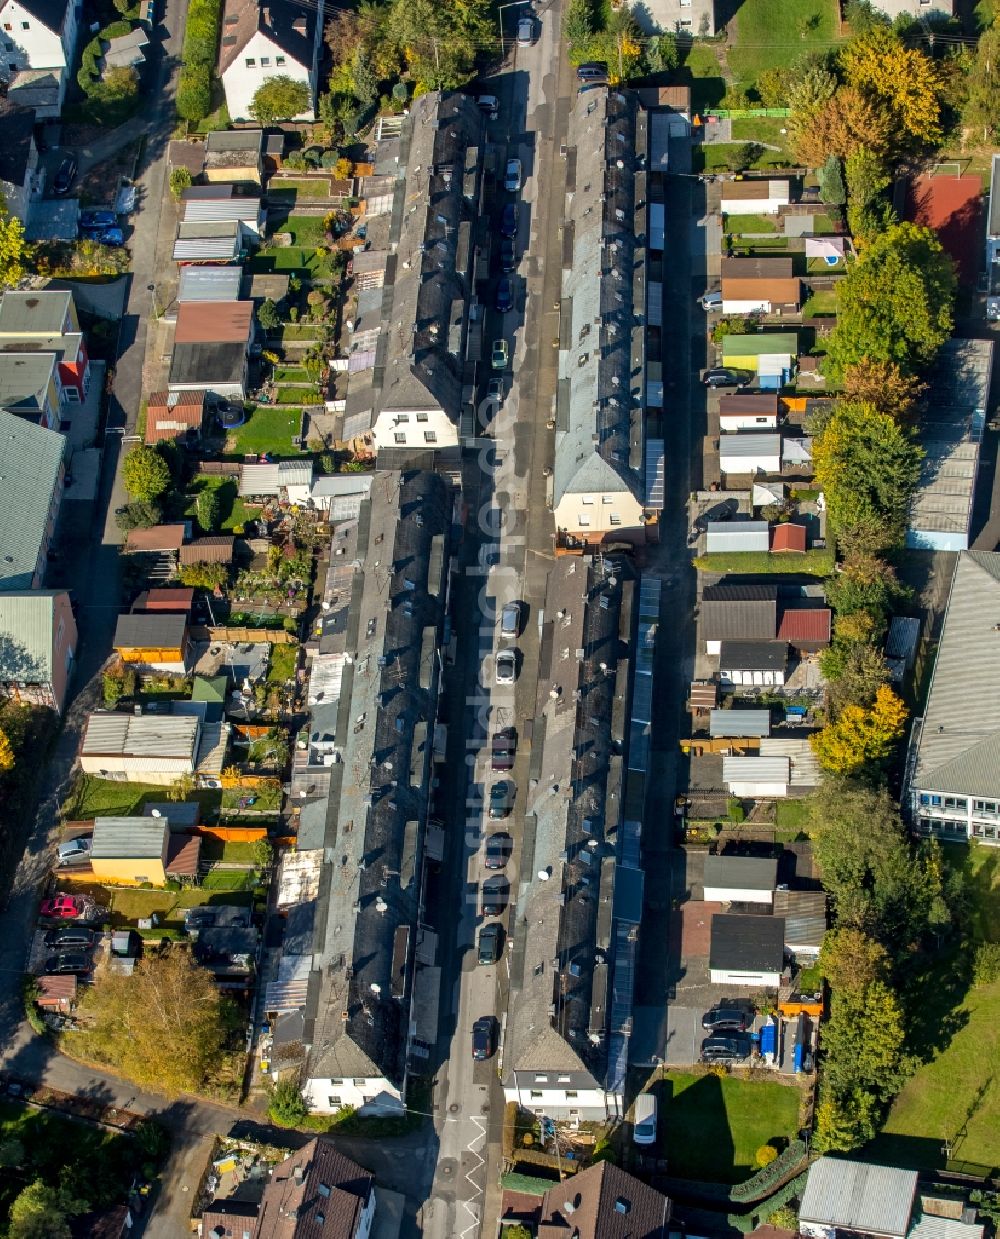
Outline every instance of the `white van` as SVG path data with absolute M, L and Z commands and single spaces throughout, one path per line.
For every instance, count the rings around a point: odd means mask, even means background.
M 657 1104 L 655 1095 L 647 1092 L 639 1095 L 636 1099 L 634 1107 L 633 1132 L 633 1140 L 636 1145 L 647 1146 L 655 1143 L 657 1136 Z

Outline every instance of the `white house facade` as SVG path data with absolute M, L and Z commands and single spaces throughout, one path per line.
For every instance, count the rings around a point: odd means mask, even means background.
M 309 91 L 309 106 L 295 116 L 280 119 L 306 121 L 315 119 L 319 66 L 324 18 L 324 0 L 318 0 L 315 10 L 297 7 L 282 0 L 272 0 L 266 4 L 258 4 L 256 0 L 227 0 L 221 37 L 219 67 L 231 119 L 244 121 L 252 119 L 250 109 L 256 92 L 269 78 L 286 77 L 306 85 Z
M 18 72 L 26 70 L 50 70 L 59 80 L 58 104 L 60 110 L 64 99 L 68 74 L 74 62 L 78 31 L 78 14 L 83 10 L 72 0 L 5 0 L 0 7 L 0 78 L 9 82 Z

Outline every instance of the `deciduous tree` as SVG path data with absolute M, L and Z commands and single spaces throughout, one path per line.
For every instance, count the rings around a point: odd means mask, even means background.
M 221 520 L 221 505 L 218 488 L 210 488 L 203 491 L 198 497 L 196 503 L 196 512 L 199 525 L 204 532 L 209 534 L 216 532 Z
M 824 490 L 831 528 L 848 545 L 861 545 L 875 550 L 897 546 L 902 540 L 913 490 L 919 477 L 922 452 L 910 432 L 865 403 L 841 401 L 813 441 L 813 456 L 816 482 Z
M 952 331 L 956 281 L 954 266 L 932 230 L 909 223 L 899 223 L 874 239 L 851 266 L 838 288 L 838 322 L 828 341 L 827 372 L 838 383 L 846 370 L 864 359 L 896 363 L 905 374 L 928 365 Z
M 859 91 L 842 85 L 831 98 L 802 111 L 793 112 L 789 126 L 794 151 L 799 159 L 810 166 L 819 167 L 832 155 L 842 160 L 864 146 L 883 152 L 888 144 L 891 122 L 885 113 Z
M 874 620 L 865 612 L 858 612 L 838 619 L 836 639 L 820 656 L 820 666 L 829 687 L 831 709 L 838 714 L 848 705 L 871 707 L 880 687 L 888 683 L 889 673 L 885 658 L 881 650 L 871 643 L 871 637 L 853 637 L 850 632 L 866 629 L 874 631 Z
M 934 61 L 920 50 L 908 46 L 889 28 L 877 24 L 853 39 L 842 49 L 840 57 L 847 83 L 857 89 L 889 117 L 893 137 L 906 145 L 921 147 L 936 144 L 941 137 L 939 90 L 940 84 Z
M 985 144 L 996 145 L 1000 140 L 1000 26 L 993 25 L 983 33 L 971 62 L 966 80 L 967 95 L 962 114 L 963 123 L 971 130 L 973 140 Z
M 310 109 L 311 103 L 309 87 L 306 83 L 292 79 L 287 74 L 266 79 L 257 90 L 249 107 L 250 114 L 262 127 L 270 126 L 280 120 L 290 120 Z
M 835 774 L 853 775 L 880 764 L 888 758 L 903 735 L 907 713 L 906 704 L 888 687 L 884 685 L 876 691 L 875 700 L 870 708 L 852 704 L 845 706 L 838 718 L 809 738 L 822 768 Z
M 126 455 L 122 467 L 122 477 L 126 490 L 135 500 L 148 502 L 156 499 L 166 491 L 170 485 L 171 480 L 169 468 L 162 455 L 152 446 L 141 445 L 134 448 Z
M 40 1179 L 31 1183 L 17 1195 L 10 1206 L 8 1234 L 9 1239 L 71 1239 L 70 1217 L 85 1210 L 86 1202 L 74 1202 L 64 1190 L 48 1185 Z
M 926 385 L 914 376 L 905 374 L 895 362 L 864 358 L 844 369 L 842 380 L 843 395 L 848 400 L 868 404 L 880 414 L 892 418 L 898 425 L 905 426 L 912 423 L 918 401 L 926 390 Z
M 15 763 L 15 757 L 12 745 L 5 731 L 0 728 L 0 773 L 4 773 L 12 769 Z
M 169 179 L 169 185 L 171 192 L 175 198 L 180 198 L 186 189 L 190 188 L 193 182 L 192 174 L 188 168 L 184 167 L 177 167 L 171 171 Z
M 0 213 L 0 285 L 4 289 L 13 287 L 25 277 L 29 248 L 25 240 L 24 227 L 20 219 L 15 216 L 10 217 L 4 208 Z
M 890 974 L 890 962 L 888 954 L 882 945 L 859 930 L 849 927 L 830 929 L 824 937 L 819 959 L 819 968 L 835 992 L 856 995 L 863 994 L 875 981 L 884 982 Z
M 170 1094 L 198 1089 L 219 1060 L 224 1034 L 222 999 L 209 972 L 195 964 L 186 948 L 173 946 L 161 955 L 145 955 L 131 977 L 109 974 L 89 990 L 83 1004 L 91 1025 L 87 1038 L 87 1046 L 101 1061 L 108 1062 L 136 1082 Z
M 258 323 L 265 332 L 275 331 L 281 324 L 281 318 L 276 304 L 271 298 L 265 298 L 261 303 L 257 312 Z

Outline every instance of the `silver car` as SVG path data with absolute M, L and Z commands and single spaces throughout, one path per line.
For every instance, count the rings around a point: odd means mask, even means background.
M 496 656 L 495 672 L 496 684 L 501 685 L 512 685 L 516 682 L 517 669 L 516 655 L 514 649 L 505 649 L 498 652 Z
M 87 835 L 62 842 L 58 847 L 58 866 L 70 865 L 84 861 L 89 857 L 91 849 L 91 838 Z
M 506 191 L 512 193 L 516 193 L 520 191 L 522 183 L 522 165 L 520 159 L 516 158 L 509 159 L 506 165 L 504 185 Z

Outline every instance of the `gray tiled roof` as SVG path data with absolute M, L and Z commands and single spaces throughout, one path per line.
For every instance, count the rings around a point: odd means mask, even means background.
M 65 436 L 31 423 L 0 409 L 0 590 L 23 590 L 31 587 L 57 489 L 66 447 Z
M 917 731 L 909 781 L 911 789 L 997 797 L 1000 793 L 1000 633 L 994 625 L 1000 624 L 1000 553 L 969 550 L 960 554 L 955 571 L 924 714 Z

